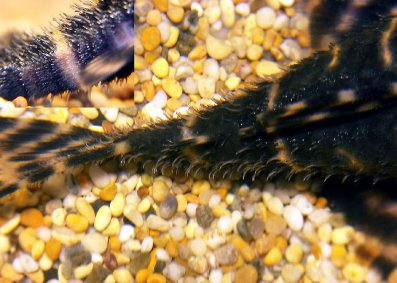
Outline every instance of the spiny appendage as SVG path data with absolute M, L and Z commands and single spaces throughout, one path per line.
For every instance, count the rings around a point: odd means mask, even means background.
M 41 36 L 33 36 L 25 35 L 14 39 L 9 47 L 2 50 L 0 61 L 0 96 L 10 100 L 18 96 L 23 96 L 32 99 L 45 96 L 51 93 L 56 94 L 79 89 L 85 89 L 100 82 L 106 82 L 116 78 L 126 78 L 133 70 L 133 26 L 134 22 L 133 13 L 133 0 L 99 0 L 95 5 L 91 2 L 76 7 L 77 16 L 64 16 L 58 20 L 54 29 Z

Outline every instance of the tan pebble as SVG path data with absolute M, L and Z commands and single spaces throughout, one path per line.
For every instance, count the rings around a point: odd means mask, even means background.
M 216 38 L 209 34 L 206 40 L 206 46 L 208 54 L 213 58 L 219 60 L 225 59 L 227 57 L 233 52 L 233 47 L 222 40 Z
M 91 205 L 85 199 L 81 197 L 80 197 L 76 199 L 76 203 L 75 204 L 77 211 L 87 219 L 89 224 L 93 224 L 95 219 L 95 212 Z
M 9 237 L 4 235 L 0 235 L 0 252 L 7 253 L 9 251 L 10 247 L 10 242 Z
M 96 119 L 98 117 L 99 113 L 97 109 L 93 107 L 81 107 L 80 110 L 81 114 L 85 116 L 87 119 L 92 120 Z
M 256 283 L 258 280 L 258 275 L 257 271 L 255 267 L 249 264 L 243 266 L 236 271 L 235 278 L 235 282 L 238 283 Z
M 300 244 L 294 243 L 287 247 L 285 254 L 285 256 L 288 262 L 297 264 L 301 262 L 303 255 L 304 252 L 302 247 Z
M 27 276 L 35 283 L 41 283 L 45 282 L 45 276 L 43 271 L 41 270 L 37 270 L 37 271 L 29 273 L 27 273 Z
M 170 29 L 170 35 L 168 39 L 164 44 L 165 47 L 170 48 L 174 47 L 178 40 L 180 33 L 179 29 L 177 27 L 171 26 Z
M 100 195 L 99 195 L 102 200 L 107 201 L 112 201 L 114 198 L 117 192 L 117 188 L 115 184 L 116 183 L 110 183 L 110 184 L 106 186 L 100 191 Z
M 155 201 L 159 203 L 164 201 L 167 197 L 169 193 L 169 188 L 167 184 L 164 181 L 160 180 L 155 180 L 153 184 L 152 191 L 152 196 Z
M 184 9 L 181 7 L 176 6 L 172 5 L 168 7 L 167 15 L 171 22 L 175 23 L 173 24 L 177 24 L 179 23 L 183 20 L 184 16 Z
M 155 9 L 150 11 L 149 11 L 146 18 L 146 22 L 150 25 L 153 26 L 157 26 L 160 22 L 162 18 L 161 12 L 159 10 Z
M 95 229 L 99 231 L 103 231 L 109 224 L 111 220 L 112 215 L 109 206 L 104 205 L 106 206 L 102 206 L 98 211 L 95 218 L 94 225 Z
M 36 231 L 32 228 L 28 228 L 24 230 L 18 235 L 18 242 L 22 248 L 24 250 L 28 252 L 29 253 L 31 253 L 33 245 L 37 240 L 36 235 Z
M 166 277 L 164 275 L 157 273 L 153 273 L 149 275 L 147 281 L 145 282 L 150 283 L 166 283 L 167 281 Z
M 142 91 L 140 91 L 136 90 L 135 92 L 134 90 L 134 102 L 138 104 L 140 104 L 144 102 L 145 101 L 145 97 Z
M 162 79 L 162 86 L 164 90 L 170 97 L 175 98 L 179 98 L 182 94 L 182 88 L 178 81 L 177 81 L 173 78 L 169 77 Z
M 165 59 L 161 57 L 154 61 L 151 67 L 152 72 L 159 78 L 164 78 L 168 75 L 169 71 L 169 66 L 167 60 L 165 60 Z
M 301 265 L 297 265 L 287 264 L 282 267 L 281 275 L 285 282 L 286 283 L 295 283 L 300 282 L 300 280 L 304 272 L 304 267 Z
M 112 218 L 109 224 L 106 229 L 102 231 L 102 234 L 108 236 L 114 235 L 118 235 L 120 232 L 121 227 L 120 224 L 119 220 L 116 218 Z
M 81 233 L 86 231 L 89 225 L 88 220 L 84 217 L 78 214 L 76 214 L 72 213 L 72 214 L 67 215 L 66 220 L 66 225 L 74 231 L 78 233 Z
M 59 256 L 62 246 L 60 242 L 57 240 L 53 238 L 46 243 L 45 247 L 45 251 L 49 258 L 53 261 L 57 260 Z
M 51 215 L 51 219 L 53 223 L 54 224 L 59 226 L 63 226 L 65 224 L 65 220 L 67 213 L 65 209 L 63 208 L 56 208 Z
M 263 53 L 263 47 L 257 44 L 253 44 L 249 46 L 247 50 L 247 54 L 246 55 L 248 59 L 252 61 L 256 61 L 260 59 L 262 57 Z
M 14 282 L 19 281 L 24 278 L 23 274 L 21 274 L 15 271 L 12 265 L 8 263 L 5 263 L 1 268 L 0 275 L 1 273 L 1 277 L 0 280 L 1 282 L 1 278 L 10 280 Z M 7 283 L 7 281 L 4 282 Z
M 94 266 L 93 263 L 88 263 L 90 264 L 83 265 L 76 267 L 73 271 L 74 277 L 77 279 L 83 279 L 87 277 L 92 271 Z
M 188 54 L 189 59 L 194 60 L 199 60 L 205 58 L 207 54 L 207 50 L 205 46 L 206 45 L 199 45 L 195 47 L 194 47 L 192 51 Z
M 28 226 L 34 228 L 36 228 L 44 225 L 44 219 L 43 215 L 40 210 L 33 208 L 29 208 L 31 209 L 25 209 L 20 215 L 20 220 L 22 225 Z
M 143 29 L 141 35 L 141 39 L 143 47 L 148 51 L 151 51 L 155 49 L 160 45 L 161 39 L 161 35 L 159 29 L 156 27 L 152 27 L 148 26 Z
M 108 238 L 101 234 L 96 232 L 93 232 L 85 234 L 81 241 L 81 243 L 86 250 L 92 253 L 97 253 L 101 254 L 105 252 L 108 246 Z
M 261 60 L 256 66 L 255 70 L 256 70 L 257 75 L 263 78 L 266 78 L 264 77 L 275 75 L 281 72 L 282 70 L 280 69 L 278 64 L 274 62 L 266 60 Z
M 150 229 L 151 229 L 162 232 L 166 232 L 168 231 L 170 227 L 170 223 L 167 221 L 158 216 L 151 214 L 147 219 L 147 224 L 149 228 Z
M 162 12 L 166 12 L 168 9 L 168 0 L 153 0 L 152 2 L 155 8 L 156 8 L 160 11 Z
M 343 276 L 351 282 L 362 282 L 365 280 L 367 272 L 367 269 L 361 266 L 356 263 L 347 263 L 343 269 Z
M 0 233 L 4 235 L 11 233 L 20 223 L 20 215 L 18 214 L 3 224 L 0 228 Z
M 281 262 L 282 258 L 282 254 L 279 248 L 277 247 L 273 247 L 265 257 L 264 260 L 265 265 L 271 266 L 276 265 Z
M 123 268 L 124 269 L 117 269 L 113 272 L 113 276 L 116 282 L 117 283 L 134 283 L 134 280 L 131 274 L 127 269 Z
M 121 193 L 117 193 L 113 200 L 111 201 L 110 205 L 110 209 L 113 216 L 118 217 L 122 215 L 124 210 L 125 204 L 126 206 L 126 201 L 124 195 Z
M 45 245 L 44 241 L 40 240 L 38 240 L 33 244 L 31 254 L 34 259 L 37 260 L 43 255 L 45 249 Z
M 225 83 L 225 85 L 230 91 L 231 89 L 231 91 L 236 89 L 240 83 L 241 82 L 241 78 L 237 77 L 233 77 L 229 78 Z

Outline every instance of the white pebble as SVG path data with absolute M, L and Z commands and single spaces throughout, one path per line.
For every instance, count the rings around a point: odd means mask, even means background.
M 204 256 L 207 250 L 207 247 L 205 241 L 200 238 L 195 238 L 189 242 L 189 245 L 190 249 L 195 256 Z
M 25 253 L 22 253 L 14 260 L 12 265 L 17 272 L 24 273 L 24 272 L 29 273 L 36 271 L 39 269 L 39 266 L 37 262 L 29 255 Z
M 296 231 L 298 231 L 302 229 L 304 221 L 301 213 L 295 206 L 289 205 L 285 207 L 283 212 L 283 216 L 291 230 Z
M 115 122 L 117 118 L 119 110 L 118 108 L 112 107 L 108 107 L 104 108 L 100 108 L 101 113 L 103 114 L 107 121 L 108 120 L 110 122 Z
M 274 30 L 278 31 L 282 29 L 287 27 L 289 23 L 289 19 L 287 15 L 285 14 L 280 14 L 276 19 L 273 26 Z
M 227 216 L 223 216 L 219 218 L 217 225 L 219 231 L 223 233 L 227 234 L 231 232 L 232 232 L 233 228 L 233 223 L 231 217 Z
M 298 208 L 300 212 L 304 215 L 307 215 L 313 212 L 314 208 L 313 204 L 303 195 L 302 194 L 298 194 L 291 200 L 291 204 Z
M 159 260 L 165 262 L 169 262 L 171 261 L 171 257 L 170 257 L 165 249 L 161 248 L 160 248 L 156 250 L 156 256 L 157 260 Z
M 96 232 L 85 234 L 81 242 L 85 249 L 92 253 L 98 253 L 100 254 L 106 251 L 108 244 L 108 237 L 106 237 L 101 234 Z
M 276 17 L 276 13 L 275 12 L 272 8 L 268 7 L 263 7 L 256 12 L 256 22 L 258 26 L 264 29 L 268 29 L 272 26 L 275 21 Z
M 194 74 L 194 70 L 192 66 L 188 64 L 184 63 L 184 64 L 179 65 L 176 70 L 175 77 L 175 79 L 180 80 L 190 77 L 192 77 Z
M 196 214 L 196 210 L 198 206 L 196 203 L 188 203 L 186 208 L 186 212 L 189 217 L 191 218 L 195 218 Z
M 220 269 L 212 269 L 209 276 L 209 282 L 212 283 L 221 283 L 222 281 L 223 274 L 222 269 L 218 268 Z
M 280 215 L 283 213 L 284 207 L 283 203 L 282 202 L 279 198 L 271 196 L 266 203 L 266 205 L 270 212 L 271 212 L 276 215 Z
M 122 226 L 120 230 L 119 239 L 121 242 L 125 242 L 131 238 L 134 238 L 135 231 L 133 226 L 128 224 L 126 224 Z
M 330 217 L 330 211 L 326 208 L 322 208 L 324 209 L 315 209 L 308 217 L 311 222 L 316 226 L 318 226 L 324 223 L 329 221 Z
M 160 32 L 161 42 L 163 43 L 165 42 L 169 39 L 170 35 L 170 24 L 166 21 L 161 21 L 157 26 Z
M 229 28 L 233 26 L 235 23 L 235 13 L 234 8 L 235 10 L 234 4 L 232 0 L 220 0 L 221 14 L 222 21 L 224 25 L 224 26 Z
M 144 253 L 148 253 L 152 250 L 153 246 L 153 238 L 150 236 L 146 236 L 148 237 L 145 237 L 141 244 L 141 252 Z
M 215 79 L 211 77 L 207 77 L 203 76 L 198 80 L 198 91 L 201 97 L 206 98 L 211 98 L 211 97 L 215 92 Z
M 249 4 L 244 2 L 245 3 L 240 3 L 235 6 L 236 13 L 237 13 L 242 16 L 245 17 L 247 17 L 250 13 L 250 8 Z
M 178 226 L 174 226 L 169 230 L 169 234 L 171 238 L 175 241 L 179 241 L 183 239 L 185 237 L 185 233 L 183 228 Z
M 102 264 L 103 262 L 103 258 L 101 254 L 97 253 L 93 252 L 95 253 L 91 253 L 91 259 L 92 263 L 97 264 Z
M 51 236 L 51 231 L 48 227 L 42 226 L 36 229 L 36 233 L 37 237 L 46 242 L 48 242 L 50 240 Z
M 103 188 L 111 183 L 111 179 L 108 173 L 106 172 L 96 164 L 92 164 L 89 168 L 88 172 L 91 179 L 95 186 L 99 188 Z
M 221 200 L 221 199 L 220 195 L 216 194 L 213 194 L 210 198 L 208 204 L 208 206 L 212 208 L 213 207 L 214 207 L 219 204 L 220 204 Z
M 72 194 L 68 194 L 64 199 L 63 201 L 63 205 L 65 208 L 69 208 L 71 209 L 75 208 L 75 203 L 77 198 L 76 196 Z
M 220 72 L 220 68 L 217 60 L 211 58 L 206 60 L 205 60 L 203 64 L 203 75 L 207 76 L 208 77 L 214 78 L 215 80 L 219 80 Z
M 159 108 L 164 108 L 166 105 L 167 101 L 167 97 L 166 93 L 162 90 L 159 90 L 156 94 L 153 99 L 153 103 Z
M 280 48 L 286 57 L 294 61 L 297 61 L 303 58 L 303 51 L 301 47 L 299 46 L 298 42 L 292 39 L 286 39 L 281 43 Z
M 171 262 L 170 264 L 166 266 L 167 267 L 163 270 L 163 274 L 169 279 L 174 282 L 176 282 L 180 280 L 183 276 L 185 273 L 185 268 L 181 265 L 175 262 Z

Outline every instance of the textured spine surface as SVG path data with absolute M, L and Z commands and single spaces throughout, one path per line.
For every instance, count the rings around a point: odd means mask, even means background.
M 123 78 L 129 75 L 133 70 L 133 0 L 100 0 L 95 3 L 89 2 L 76 7 L 77 16 L 64 16 L 58 20 L 51 31 L 47 31 L 44 35 L 25 35 L 14 38 L 9 46 L 0 51 L 0 96 L 10 100 L 20 96 L 32 99 L 45 96 L 49 94 L 59 94 L 66 91 L 73 91 L 79 89 L 85 89 L 100 82 L 106 82 L 116 78 Z

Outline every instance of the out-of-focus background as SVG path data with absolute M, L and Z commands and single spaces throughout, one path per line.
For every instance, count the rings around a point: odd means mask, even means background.
M 0 0 L 0 37 L 12 31 L 18 31 L 37 32 L 41 31 L 43 27 L 48 27 L 52 19 L 63 13 L 71 14 L 73 10 L 70 5 L 79 1 L 77 0 Z

